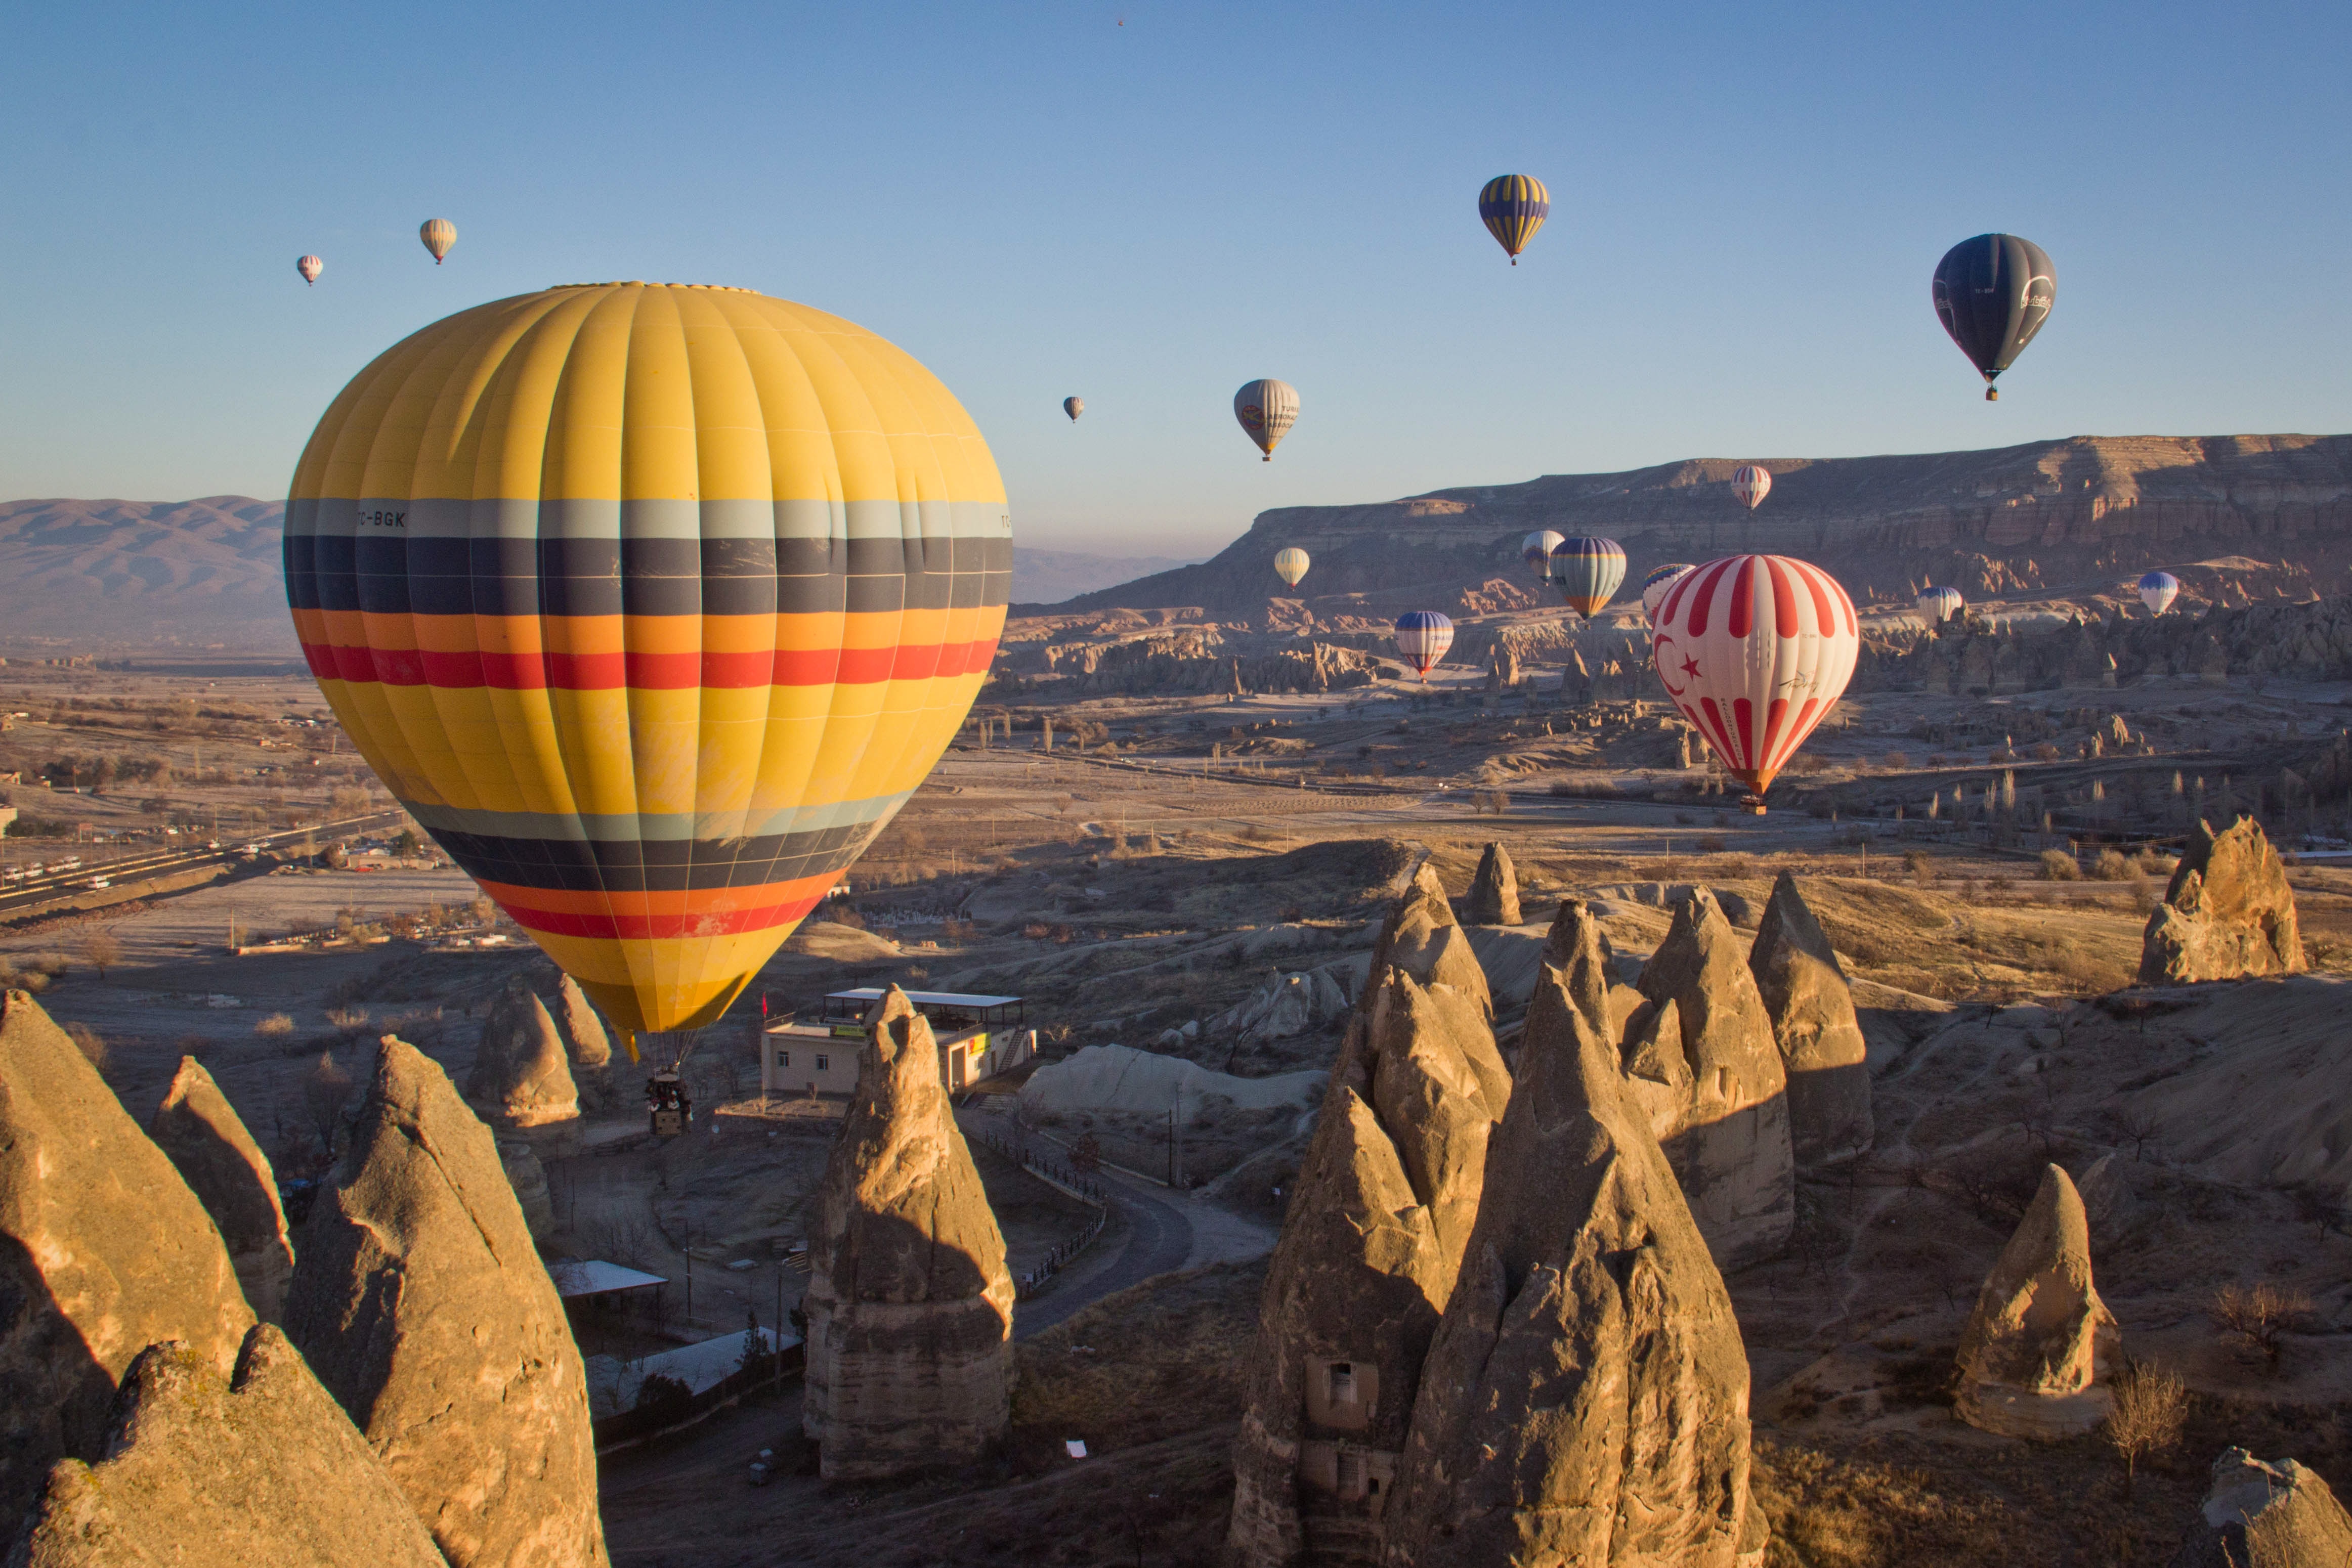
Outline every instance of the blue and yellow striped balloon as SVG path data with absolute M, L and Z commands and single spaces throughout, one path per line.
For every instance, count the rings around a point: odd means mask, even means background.
M 985 675 L 1004 620 L 1013 553 L 1005 491 L 982 434 L 947 388 L 904 350 L 838 317 L 747 290 L 626 283 L 562 287 L 477 307 L 425 328 L 377 357 L 335 398 L 304 451 L 291 485 L 283 548 L 289 605 L 309 664 L 342 726 L 398 801 L 616 1022 L 631 1031 L 695 1029 L 713 1021 L 920 784 L 961 724 Z
M 1478 199 L 1479 214 L 1486 226 L 1511 257 L 1511 265 L 1516 266 L 1517 258 L 1544 223 L 1549 212 L 1548 192 L 1542 182 L 1531 176 L 1512 174 L 1496 177 L 1484 186 Z
M 1589 619 L 1608 602 L 1622 581 L 1628 566 L 1622 547 L 1613 539 L 1593 537 L 1571 537 L 1554 548 L 1550 557 L 1550 580 L 1559 589 L 1567 603 L 1580 616 Z

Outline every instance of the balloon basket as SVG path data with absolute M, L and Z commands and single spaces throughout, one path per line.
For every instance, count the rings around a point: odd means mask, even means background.
M 1766 816 L 1767 809 L 1761 795 L 1750 793 L 1744 796 L 1740 802 L 1740 809 L 1748 814 L 1759 817 Z
M 1985 402 L 1997 402 L 1999 398 L 1997 388 L 1989 387 L 1985 395 Z

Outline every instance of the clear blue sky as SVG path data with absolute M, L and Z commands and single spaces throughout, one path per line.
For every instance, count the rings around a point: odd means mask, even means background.
M 2347 259 L 2352 256 L 2352 5 L 1260 5 L 1052 0 L 1023 5 L 24 5 L 1 32 L 0 497 L 279 495 L 317 414 L 362 363 L 405 333 L 461 307 L 561 282 L 632 277 L 744 285 L 835 311 L 896 340 L 943 376 L 992 440 L 1027 542 L 1134 554 L 1213 549 L 1268 505 L 1350 501 L 1690 456 L 1799 456 L 1984 446 L 2065 434 L 2352 430 Z M 1990 404 L 1929 311 L 1927 277 L 1947 246 L 1989 228 L 2027 235 L 2055 258 L 2060 296 L 2051 322 Z M 1516 271 L 1475 220 L 1478 185 L 1506 171 L 1548 181 L 1553 216 Z M 1303 417 L 1272 465 L 1261 465 L 1229 414 L 1234 387 L 1263 373 L 1298 386 Z M 415 235 L 435 214 L 457 224 L 459 246 L 436 270 Z M 309 249 L 328 264 L 312 290 L 291 267 Z M 1072 392 L 1089 404 L 1075 429 L 1055 406 Z

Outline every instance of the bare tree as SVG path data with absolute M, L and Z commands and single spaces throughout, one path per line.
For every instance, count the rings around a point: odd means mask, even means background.
M 2155 1364 L 2133 1362 L 2113 1384 L 2113 1406 L 2104 1429 L 2105 1440 L 2118 1452 L 2126 1466 L 2125 1493 L 2132 1494 L 2137 1459 L 2169 1450 L 2180 1438 L 2188 1413 L 2188 1395 L 2183 1380 Z
M 83 936 L 79 945 L 80 955 L 103 982 L 108 969 L 121 962 L 123 956 L 122 945 L 109 928 L 91 930 Z
M 2313 1310 L 2310 1296 L 2299 1290 L 2284 1290 L 2266 1281 L 2246 1289 L 2233 1282 L 2219 1290 L 2208 1313 L 2224 1334 L 2262 1355 L 2271 1370 L 2276 1371 L 2284 1347 L 2284 1335 L 2297 1328 Z
M 356 1091 L 352 1078 L 335 1062 L 331 1052 L 322 1051 L 303 1082 L 304 1103 L 321 1145 L 331 1154 L 337 1124 Z

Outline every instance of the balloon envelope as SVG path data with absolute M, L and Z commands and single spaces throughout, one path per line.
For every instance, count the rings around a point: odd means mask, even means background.
M 1772 486 L 1772 476 L 1769 470 L 1756 465 L 1744 465 L 1738 468 L 1733 476 L 1732 486 L 1735 496 L 1752 512 L 1768 495 Z
M 1641 599 L 1645 615 L 1654 626 L 1656 621 L 1658 606 L 1674 582 L 1694 569 L 1690 563 L 1669 563 L 1654 568 L 1645 576 L 1641 585 Z
M 1310 569 L 1310 557 L 1304 549 L 1295 547 L 1288 547 L 1277 551 L 1274 559 L 1274 570 L 1288 585 L 1296 587 Z
M 1931 586 L 1923 590 L 1916 597 L 1916 606 L 1930 625 L 1940 624 L 1958 612 L 1964 607 L 1964 598 L 1958 591 L 1949 587 Z
M 446 219 L 436 218 L 425 222 L 420 226 L 420 240 L 439 266 L 457 241 L 457 231 L 454 225 Z
M 291 486 L 283 549 L 289 602 L 304 655 L 339 719 L 394 798 L 616 1022 L 632 1030 L 692 1029 L 711 1022 L 900 808 L 955 733 L 985 674 L 1003 621 L 1013 552 L 1005 493 L 983 436 L 948 389 L 906 352 L 851 321 L 748 290 L 605 283 L 554 288 L 479 306 L 425 328 L 376 358 L 334 399 L 302 455 Z
M 1978 235 L 1952 247 L 1938 264 L 1932 281 L 1932 301 L 1940 323 L 1989 383 L 1988 399 L 1996 395 L 1989 387 L 2041 330 L 2054 303 L 2054 268 L 2046 254 L 2028 240 L 2000 233 Z
M 1062 408 L 1070 420 L 1075 423 L 1084 411 L 1085 404 L 1081 397 L 1070 396 L 1063 400 Z
M 323 261 L 319 256 L 307 254 L 298 258 L 297 270 L 307 284 L 314 284 L 317 277 L 323 273 Z
M 1454 639 L 1454 627 L 1448 616 L 1433 612 L 1409 612 L 1399 618 L 1394 626 L 1394 642 L 1400 653 L 1425 678 L 1428 671 L 1440 662 Z
M 1548 576 L 1549 558 L 1552 550 L 1563 541 L 1565 536 L 1554 530 L 1545 529 L 1528 533 L 1522 541 L 1522 559 L 1541 576 Z
M 1260 379 L 1244 384 L 1234 395 L 1234 405 L 1235 415 L 1242 427 L 1270 462 L 1272 451 L 1297 421 L 1299 406 L 1298 393 L 1289 384 L 1274 379 Z
M 2174 575 L 2162 571 L 2150 571 L 2138 580 L 2137 589 L 2144 604 L 2153 614 L 2162 615 L 2178 595 L 2180 586 Z
M 1484 225 L 1515 262 L 1549 215 L 1548 192 L 1541 181 L 1527 175 L 1503 175 L 1491 180 L 1483 187 L 1478 199 L 1478 212 Z
M 1612 539 L 1594 537 L 1570 537 L 1554 548 L 1549 558 L 1549 578 L 1559 589 L 1567 603 L 1580 616 L 1589 618 L 1605 605 L 1623 580 L 1627 560 L 1622 546 Z
M 1732 775 L 1759 798 L 1833 706 L 1853 674 L 1859 649 L 1858 625 L 1851 601 L 1834 579 L 1809 563 L 1773 555 L 1746 555 L 1712 561 L 1694 569 L 1672 586 L 1661 604 L 1653 638 L 1654 664 L 1669 695 Z

